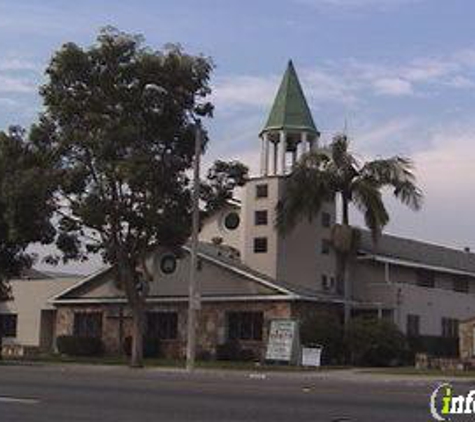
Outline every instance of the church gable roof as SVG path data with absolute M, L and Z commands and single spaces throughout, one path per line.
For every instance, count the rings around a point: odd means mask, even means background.
M 201 268 L 198 272 L 198 279 L 203 299 L 224 298 L 228 299 L 250 297 L 272 297 L 281 296 L 283 299 L 296 296 L 291 290 L 276 284 L 269 278 L 249 269 L 241 264 L 218 253 L 212 253 L 213 245 L 200 244 L 199 256 L 201 263 Z M 57 296 L 52 301 L 55 305 L 79 302 L 99 302 L 108 303 L 116 301 L 125 301 L 125 296 L 123 291 L 116 286 L 113 268 L 108 268 L 88 278 Z M 187 247 L 184 247 L 185 253 L 180 260 L 176 272 L 167 276 L 160 273 L 160 253 L 153 258 L 155 280 L 150 285 L 148 300 L 155 301 L 177 299 L 186 299 L 188 293 L 189 256 Z

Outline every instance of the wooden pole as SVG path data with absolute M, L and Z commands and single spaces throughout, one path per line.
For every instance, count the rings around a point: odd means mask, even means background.
M 196 278 L 198 255 L 199 213 L 200 168 L 201 146 L 201 128 L 199 120 L 196 125 L 195 144 L 194 170 L 192 204 L 192 229 L 190 263 L 189 286 L 188 311 L 187 339 L 186 362 L 186 369 L 191 372 L 195 366 L 196 344 L 196 331 L 197 311 L 200 307 L 200 296 L 198 291 Z

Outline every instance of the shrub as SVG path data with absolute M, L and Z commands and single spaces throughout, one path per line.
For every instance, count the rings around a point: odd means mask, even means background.
M 57 345 L 58 351 L 62 354 L 73 356 L 97 356 L 103 354 L 103 345 L 101 339 L 97 338 L 76 336 L 70 335 L 66 335 L 57 337 Z
M 208 362 L 213 360 L 213 354 L 208 350 L 199 350 L 196 356 L 197 360 L 205 362 Z
M 306 346 L 319 345 L 323 346 L 322 357 L 322 364 L 336 364 L 342 361 L 344 354 L 343 331 L 343 325 L 339 317 L 333 313 L 326 311 L 318 311 L 302 320 L 300 328 L 300 333 L 302 345 Z
M 241 347 L 238 341 L 229 341 L 216 347 L 216 359 L 223 361 L 238 361 L 240 356 L 241 351 Z
M 380 319 L 356 318 L 349 322 L 348 326 L 345 332 L 345 344 L 349 354 L 349 362 L 355 365 L 366 366 L 391 366 L 403 363 L 407 356 L 408 350 L 407 340 L 394 323 Z
M 252 362 L 258 360 L 255 352 L 251 349 L 241 349 L 238 360 L 241 361 L 248 362 Z
M 412 357 L 414 357 L 416 353 L 425 353 L 431 356 L 440 357 L 459 357 L 459 338 L 446 338 L 438 336 L 418 336 L 416 337 L 408 337 L 408 342 Z
M 151 337 L 143 337 L 143 354 L 145 358 L 155 358 L 161 356 L 160 339 Z M 126 356 L 130 356 L 132 348 L 132 337 L 129 336 L 124 339 L 123 344 L 123 351 Z
M 258 358 L 254 350 L 247 348 L 242 348 L 240 342 L 233 340 L 235 341 L 229 341 L 216 347 L 216 359 L 223 361 L 233 361 L 250 362 L 258 360 Z

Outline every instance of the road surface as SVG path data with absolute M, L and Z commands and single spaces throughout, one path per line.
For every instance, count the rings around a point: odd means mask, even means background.
M 105 422 L 189 421 L 218 422 L 234 421 L 347 422 L 404 422 L 427 422 L 431 420 L 428 408 L 429 396 L 437 382 L 428 380 L 407 380 L 389 381 L 384 377 L 358 376 L 349 377 L 332 371 L 326 374 L 269 373 L 265 374 L 242 371 L 215 372 L 207 371 L 190 374 L 181 371 L 147 370 L 135 370 L 117 367 L 64 365 L 22 366 L 0 365 L 0 422 L 74 422 L 78 421 Z

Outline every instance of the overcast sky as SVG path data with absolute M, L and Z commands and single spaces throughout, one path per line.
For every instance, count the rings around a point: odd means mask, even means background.
M 0 4 L 0 130 L 17 123 L 29 127 L 42 107 L 37 91 L 43 79 L 43 71 L 53 52 L 65 42 L 73 41 L 84 46 L 92 44 L 100 26 L 113 25 L 124 31 L 144 34 L 148 45 L 159 48 L 167 42 L 181 43 L 188 51 L 212 56 L 216 66 L 212 84 L 214 88 L 215 118 L 208 123 L 212 138 L 206 160 L 210 163 L 214 158 L 240 159 L 257 171 L 258 155 L 258 133 L 264 122 L 288 59 L 293 59 L 324 142 L 347 124 L 353 147 L 363 158 L 401 154 L 410 156 L 415 160 L 419 181 L 426 194 L 425 209 L 415 214 L 390 201 L 392 220 L 386 232 L 458 247 L 475 246 L 475 226 L 472 222 L 475 215 L 475 106 L 475 2 L 468 0 L 226 0 L 124 1 L 116 2 L 101 0 L 62 1 L 2 0 Z

